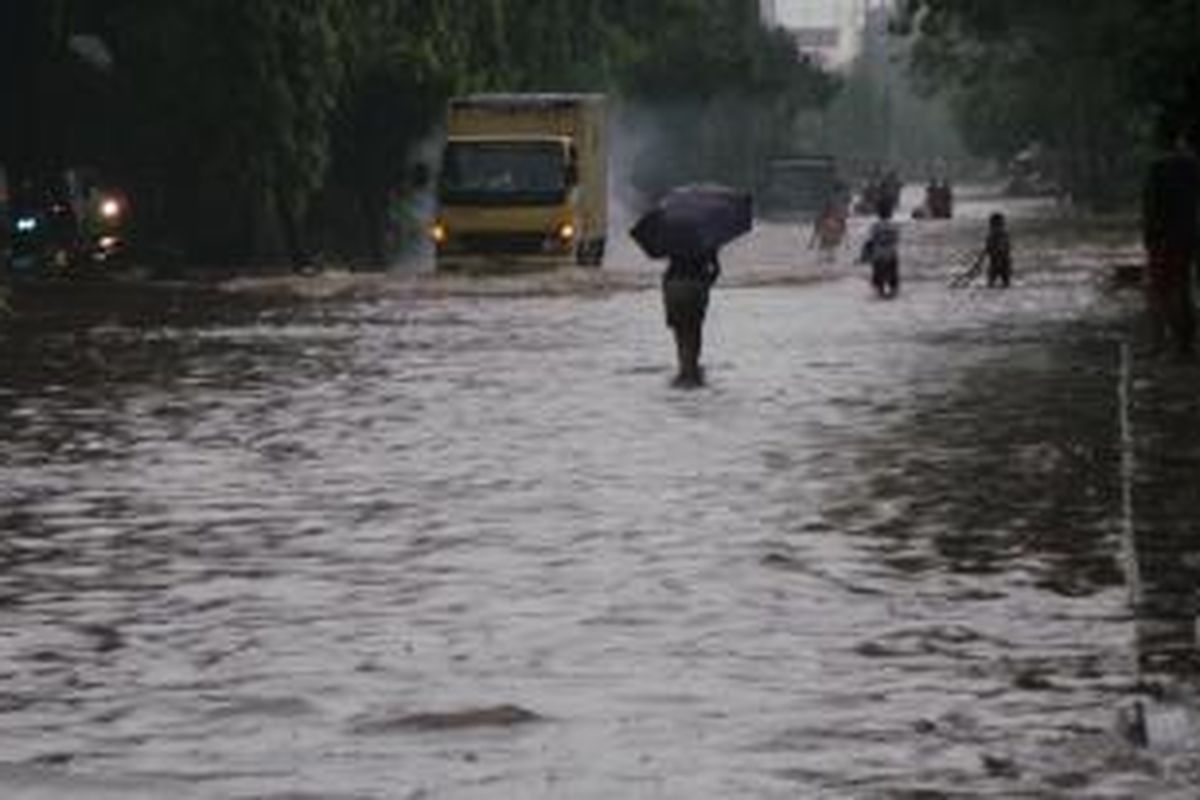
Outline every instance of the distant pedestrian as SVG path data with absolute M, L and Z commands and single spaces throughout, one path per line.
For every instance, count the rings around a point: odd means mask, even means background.
M 900 236 L 899 227 L 892 221 L 893 205 L 881 201 L 878 210 L 878 218 L 873 225 L 862 249 L 860 260 L 871 265 L 872 274 L 872 284 L 880 297 L 893 298 L 898 294 L 900 285 L 899 268 L 899 250 Z
M 878 203 L 879 207 L 887 206 L 894 212 L 899 209 L 903 190 L 903 183 L 898 172 L 894 169 L 889 169 L 884 175 L 881 182 Z
M 1170 337 L 1177 352 L 1188 356 L 1194 351 L 1195 315 L 1192 292 L 1193 273 L 1200 236 L 1200 166 L 1181 131 L 1165 124 L 1160 131 L 1161 154 L 1150 164 L 1144 187 L 1142 213 L 1143 239 L 1148 258 L 1146 278 L 1147 306 L 1152 348 L 1161 349 Z
M 703 339 L 703 327 L 709 301 L 710 289 L 720 275 L 721 269 L 715 250 L 702 253 L 672 256 L 662 278 L 663 299 L 667 325 L 672 329 L 677 351 L 678 371 L 674 382 L 678 386 L 700 386 L 705 381 L 700 363 Z
M 933 219 L 951 219 L 953 215 L 954 193 L 949 180 L 934 178 L 926 188 L 926 199 L 925 204 L 927 208 L 929 217 Z
M 990 215 L 988 233 L 982 256 L 987 261 L 987 286 L 1007 288 L 1011 285 L 1012 270 L 1011 239 L 1007 228 L 1005 215 L 998 212 Z
M 1007 289 L 1011 284 L 1012 268 L 1011 241 L 1005 216 L 998 212 L 990 215 L 987 235 L 984 246 L 965 271 L 952 277 L 949 284 L 951 288 L 962 288 L 968 286 L 986 268 L 987 286 L 992 287 L 999 286 Z
M 827 262 L 835 257 L 836 252 L 842 245 L 845 237 L 847 226 L 847 210 L 835 197 L 831 197 L 824 205 L 814 221 L 812 233 L 809 244 L 810 248 L 818 248 Z

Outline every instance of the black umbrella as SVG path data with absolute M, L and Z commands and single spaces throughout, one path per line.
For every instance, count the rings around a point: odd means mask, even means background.
M 713 184 L 694 184 L 675 188 L 663 196 L 656 205 L 641 218 L 629 233 L 649 257 L 657 259 L 680 255 L 693 255 L 715 250 L 751 230 L 753 213 L 752 197 L 748 192 Z

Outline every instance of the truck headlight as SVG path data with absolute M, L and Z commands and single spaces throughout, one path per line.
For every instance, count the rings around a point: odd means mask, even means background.
M 436 244 L 441 245 L 447 241 L 448 237 L 448 230 L 444 223 L 440 222 L 435 222 L 430 228 L 430 235 L 432 239 Z
M 557 232 L 560 239 L 565 242 L 570 242 L 576 237 L 576 230 L 574 224 L 566 222 L 560 225 Z

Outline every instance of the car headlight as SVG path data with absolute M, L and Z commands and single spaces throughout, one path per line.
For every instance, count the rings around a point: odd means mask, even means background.
M 445 243 L 448 239 L 449 233 L 447 228 L 443 222 L 435 222 L 430 228 L 430 236 L 436 244 L 441 245 Z
M 114 220 L 121 216 L 122 210 L 122 206 L 119 200 L 109 197 L 102 200 L 99 206 L 99 212 L 101 217 L 107 220 Z

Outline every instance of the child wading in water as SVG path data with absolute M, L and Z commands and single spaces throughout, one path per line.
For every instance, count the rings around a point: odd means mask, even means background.
M 846 235 L 850 201 L 847 186 L 839 179 L 825 200 L 820 212 L 814 221 L 812 233 L 809 244 L 810 248 L 817 246 L 827 262 L 835 259 L 837 249 L 843 245 Z
M 1011 242 L 1004 215 L 1000 213 L 992 213 L 989 218 L 988 234 L 983 249 L 967 270 L 952 278 L 950 282 L 951 288 L 962 288 L 967 286 L 986 268 L 987 287 L 997 287 L 1007 288 L 1011 285 L 1012 267 Z
M 993 213 L 989 219 L 989 229 L 982 257 L 987 259 L 987 283 L 989 287 L 1000 286 L 1007 289 L 1010 285 L 1012 272 L 1011 241 L 1007 228 L 1005 216 L 1000 213 Z
M 860 260 L 871 265 L 872 271 L 872 284 L 880 297 L 891 298 L 897 295 L 900 283 L 899 272 L 899 246 L 900 234 L 897 225 L 892 221 L 893 207 L 890 202 L 880 201 L 878 208 L 878 218 L 871 228 L 868 238 L 864 243 Z

